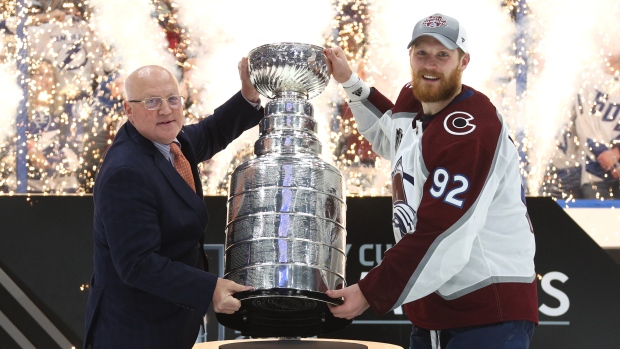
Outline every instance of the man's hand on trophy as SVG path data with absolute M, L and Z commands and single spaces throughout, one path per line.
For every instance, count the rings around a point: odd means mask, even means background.
M 328 48 L 324 50 L 324 52 L 328 60 L 328 69 L 330 73 L 338 83 L 343 83 L 349 80 L 352 74 L 352 70 L 349 65 L 346 56 L 344 52 L 341 47 L 335 46 L 337 47 Z
M 253 286 L 246 286 L 238 284 L 230 280 L 218 278 L 212 299 L 214 312 L 219 313 L 232 314 L 241 308 L 241 302 L 237 299 L 233 297 L 233 294 L 237 292 L 253 290 Z
M 239 74 L 242 83 L 241 92 L 245 99 L 253 103 L 260 103 L 260 94 L 256 89 L 251 82 L 250 78 L 249 69 L 248 58 L 244 56 L 238 64 Z
M 326 295 L 332 298 L 344 298 L 344 304 L 337 306 L 327 304 L 334 317 L 341 318 L 352 319 L 357 316 L 362 314 L 365 310 L 369 308 L 369 304 L 359 288 L 358 284 L 355 284 L 348 287 L 336 290 L 326 290 Z

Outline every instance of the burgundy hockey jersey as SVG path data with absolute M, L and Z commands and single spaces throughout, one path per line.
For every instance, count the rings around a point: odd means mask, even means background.
M 462 91 L 449 105 L 436 115 L 423 115 L 421 103 L 414 98 L 409 83 L 402 90 L 395 105 L 374 89 L 368 96 L 368 87 L 360 80 L 356 84 L 345 89 L 351 99 L 350 105 L 361 133 L 368 139 L 377 154 L 392 161 L 393 227 L 396 244 L 386 252 L 382 262 L 359 281 L 359 287 L 375 313 L 382 314 L 402 305 L 410 320 L 418 327 L 435 330 L 518 320 L 538 321 L 537 289 L 534 266 L 535 240 L 527 212 L 519 168 L 519 156 L 502 119 L 487 96 L 464 85 Z

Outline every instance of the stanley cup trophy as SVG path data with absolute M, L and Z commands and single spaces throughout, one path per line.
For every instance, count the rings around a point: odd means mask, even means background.
M 241 331 L 243 335 L 255 337 L 309 337 L 341 329 L 352 321 L 333 317 L 327 304 L 340 305 L 342 300 L 328 297 L 324 291 L 345 287 L 345 243 L 346 235 L 344 183 L 340 171 L 317 156 L 321 153 L 321 144 L 317 137 L 317 126 L 313 116 L 313 106 L 307 101 L 323 91 L 329 80 L 327 62 L 322 47 L 297 43 L 279 43 L 260 46 L 251 51 L 248 56 L 251 81 L 259 92 L 270 100 L 265 107 L 265 118 L 259 123 L 260 135 L 254 146 L 255 158 L 238 166 L 231 176 L 228 200 L 225 260 L 225 278 L 241 284 L 254 286 L 254 290 L 235 293 L 235 297 L 241 300 L 242 308 L 234 314 L 217 314 L 218 321 L 225 326 Z

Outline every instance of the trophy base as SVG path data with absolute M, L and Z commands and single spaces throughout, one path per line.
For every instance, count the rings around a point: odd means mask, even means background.
M 266 337 L 309 337 L 331 332 L 342 329 L 353 321 L 334 317 L 329 309 L 327 304 L 340 305 L 344 302 L 340 299 L 329 298 L 325 293 L 284 288 L 275 288 L 267 290 L 257 290 L 238 292 L 233 296 L 241 301 L 241 308 L 233 314 L 216 313 L 217 320 L 224 326 L 240 331 L 243 335 L 255 338 Z
M 345 342 L 331 341 L 312 341 L 290 340 L 279 340 L 255 342 L 247 342 L 235 343 L 220 345 L 218 349 L 368 349 L 368 346 L 362 344 Z

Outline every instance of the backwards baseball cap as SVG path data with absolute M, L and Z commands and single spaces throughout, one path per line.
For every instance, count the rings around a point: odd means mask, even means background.
M 415 40 L 422 36 L 430 36 L 436 39 L 447 48 L 452 50 L 460 47 L 464 52 L 468 53 L 468 40 L 466 32 L 463 26 L 454 18 L 437 13 L 421 20 L 415 25 L 411 40 L 407 47 L 408 49 L 413 45 Z

